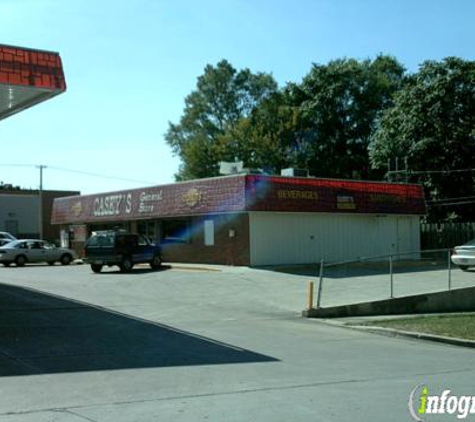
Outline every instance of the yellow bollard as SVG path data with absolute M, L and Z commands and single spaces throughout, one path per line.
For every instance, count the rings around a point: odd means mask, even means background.
M 314 282 L 310 281 L 308 285 L 308 309 L 313 309 L 313 305 L 314 287 Z

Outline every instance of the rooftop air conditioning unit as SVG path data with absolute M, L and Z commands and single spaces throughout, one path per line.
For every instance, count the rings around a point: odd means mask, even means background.
M 242 161 L 236 162 L 226 162 L 222 161 L 221 163 L 220 161 L 220 174 L 225 175 L 241 173 L 243 170 L 243 163 Z
M 287 169 L 281 169 L 281 176 L 294 177 L 309 177 L 309 173 L 308 169 L 307 169 L 285 168 Z

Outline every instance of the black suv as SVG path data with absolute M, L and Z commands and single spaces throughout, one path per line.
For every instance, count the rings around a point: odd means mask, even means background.
M 128 272 L 132 270 L 134 265 L 140 263 L 149 263 L 152 269 L 158 269 L 162 263 L 160 247 L 150 243 L 145 237 L 135 234 L 130 234 L 114 231 L 105 231 L 96 233 L 87 240 L 85 248 L 85 262 L 90 264 L 92 271 L 99 273 L 102 269 L 104 265 L 111 266 L 117 265 L 122 272 Z

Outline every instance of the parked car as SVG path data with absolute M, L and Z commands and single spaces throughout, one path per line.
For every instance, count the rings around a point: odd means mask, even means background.
M 475 238 L 461 246 L 455 247 L 452 253 L 451 258 L 452 263 L 458 266 L 461 270 L 466 271 L 470 267 L 475 266 Z
M 59 262 L 63 265 L 68 265 L 76 258 L 76 254 L 73 250 L 65 248 L 59 248 L 52 244 L 42 240 L 32 239 L 24 239 L 20 240 L 14 240 L 0 247 L 0 263 L 7 267 L 14 262 L 19 268 L 23 266 L 27 263 L 46 262 L 50 265 L 54 265 L 56 261 Z
M 92 271 L 98 273 L 101 271 L 104 265 L 111 266 L 117 265 L 122 272 L 128 272 L 132 270 L 134 265 L 140 263 L 149 263 L 152 269 L 158 269 L 162 263 L 160 246 L 152 244 L 144 237 L 136 234 L 130 234 L 117 231 L 104 231 L 98 232 L 91 236 L 87 242 L 84 250 L 85 256 L 84 262 L 90 264 Z
M 7 232 L 4 232 L 0 231 L 0 246 L 1 246 L 14 240 L 18 240 L 14 236 Z

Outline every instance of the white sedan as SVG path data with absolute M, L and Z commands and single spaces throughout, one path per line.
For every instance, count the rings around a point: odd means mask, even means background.
M 470 267 L 475 266 L 475 239 L 463 244 L 465 245 L 455 247 L 452 253 L 451 257 L 451 261 L 458 266 L 461 270 L 465 271 Z
M 58 261 L 63 265 L 68 265 L 76 258 L 76 254 L 72 249 L 60 248 L 43 240 L 31 239 L 24 239 L 10 242 L 0 247 L 0 261 L 4 266 L 8 266 L 14 262 L 18 267 L 24 266 L 27 263 L 46 262 L 51 265 Z
M 14 236 L 7 232 L 0 231 L 0 246 L 1 246 L 14 240 L 18 240 Z

